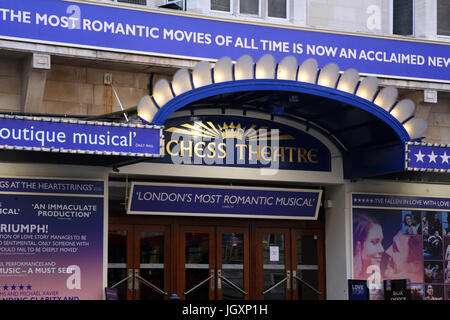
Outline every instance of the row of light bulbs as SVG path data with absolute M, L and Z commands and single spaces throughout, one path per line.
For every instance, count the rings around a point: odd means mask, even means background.
M 171 84 L 165 79 L 161 79 L 154 84 L 152 97 L 147 95 L 142 98 L 137 107 L 138 116 L 146 122 L 151 123 L 157 111 L 173 98 L 188 91 L 215 83 L 253 79 L 275 79 L 296 81 L 324 86 L 355 95 L 371 102 L 387 111 L 402 124 L 412 140 L 418 139 L 422 137 L 427 128 L 427 124 L 425 120 L 413 117 L 415 106 L 413 101 L 407 98 L 397 102 L 398 94 L 397 88 L 391 87 L 386 87 L 379 90 L 378 78 L 370 76 L 360 80 L 360 73 L 352 67 L 341 73 L 337 64 L 330 63 L 319 69 L 317 61 L 313 58 L 306 59 L 299 67 L 296 57 L 288 56 L 284 58 L 277 64 L 274 57 L 270 54 L 266 54 L 259 59 L 255 65 L 253 58 L 249 55 L 240 56 L 235 63 L 228 57 L 223 57 L 217 61 L 213 69 L 208 61 L 198 62 L 191 73 L 186 69 L 180 69 L 174 74 Z

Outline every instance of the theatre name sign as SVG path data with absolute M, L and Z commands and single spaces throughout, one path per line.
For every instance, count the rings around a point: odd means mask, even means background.
M 38 151 L 100 155 L 147 157 L 160 156 L 161 129 L 155 126 L 141 125 L 134 125 L 118 123 L 83 121 L 61 118 L 46 118 L 0 115 L 0 149 L 9 150 Z

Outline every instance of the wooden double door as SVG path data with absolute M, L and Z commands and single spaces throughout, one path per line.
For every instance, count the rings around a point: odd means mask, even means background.
M 323 231 L 313 223 L 309 225 L 271 221 L 267 222 L 227 219 L 210 219 L 178 218 L 168 219 L 146 218 L 135 223 L 110 223 L 109 228 L 108 251 L 108 286 L 119 289 L 119 299 L 167 299 L 174 293 L 181 299 L 192 300 L 247 300 L 266 299 L 270 300 L 311 299 L 324 299 L 325 286 L 324 279 L 324 254 Z

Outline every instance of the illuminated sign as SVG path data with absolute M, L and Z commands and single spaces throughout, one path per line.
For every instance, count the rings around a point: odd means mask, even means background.
M 410 142 L 406 144 L 406 169 L 410 171 L 444 172 L 450 172 L 450 149 L 449 145 L 435 144 L 422 143 L 416 142 Z
M 113 123 L 86 121 L 60 118 L 46 118 L 0 115 L 0 149 L 12 150 L 43 151 L 65 153 L 77 153 L 103 155 L 138 156 L 143 157 L 160 156 L 161 129 L 159 127 L 143 125 L 132 125 L 120 123 Z
M 331 171 L 331 159 L 330 152 L 324 144 L 314 137 L 307 133 L 282 124 L 266 120 L 232 116 L 202 116 L 204 117 L 170 119 L 166 122 L 164 133 L 164 152 L 163 157 L 154 161 L 167 163 L 201 165 L 226 166 L 257 168 L 271 168 L 291 170 Z

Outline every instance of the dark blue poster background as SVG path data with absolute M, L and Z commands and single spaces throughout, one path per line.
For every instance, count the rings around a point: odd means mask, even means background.
M 322 191 L 316 190 L 283 191 L 272 189 L 267 189 L 217 188 L 157 185 L 141 184 L 136 183 L 131 188 L 131 198 L 128 211 L 129 214 L 186 214 L 207 216 L 216 215 L 226 216 L 255 217 L 265 218 L 269 217 L 303 219 L 316 219 Z
M 45 179 L 0 178 L 0 246 L 0 300 L 72 300 L 101 299 L 103 291 L 103 234 L 104 212 L 104 181 L 84 181 Z M 51 187 L 53 193 L 48 192 Z

